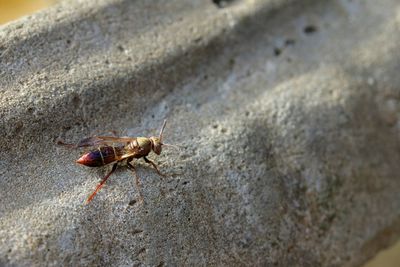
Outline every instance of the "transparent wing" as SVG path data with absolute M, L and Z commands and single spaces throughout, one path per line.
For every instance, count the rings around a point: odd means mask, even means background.
M 137 139 L 136 138 L 124 137 L 101 136 L 93 136 L 81 140 L 76 144 L 71 144 L 65 143 L 62 141 L 58 141 L 57 144 L 73 148 L 89 147 L 94 146 L 105 145 L 109 145 L 117 143 L 121 143 L 125 144 L 133 141 Z

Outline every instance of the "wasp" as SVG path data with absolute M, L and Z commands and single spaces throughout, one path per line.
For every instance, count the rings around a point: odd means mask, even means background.
M 139 190 L 141 200 L 143 200 L 140 191 L 140 183 L 134 166 L 132 163 L 133 160 L 143 158 L 145 162 L 153 166 L 156 171 L 159 175 L 164 177 L 165 175 L 161 173 L 156 164 L 146 157 L 153 151 L 155 154 L 160 155 L 162 151 L 162 146 L 175 146 L 173 145 L 163 143 L 163 134 L 166 124 L 166 120 L 164 120 L 158 137 L 153 136 L 149 137 L 125 137 L 103 136 L 92 136 L 81 140 L 76 144 L 68 144 L 58 140 L 57 144 L 73 148 L 96 147 L 87 153 L 83 154 L 76 162 L 89 167 L 101 167 L 109 164 L 113 164 L 111 170 L 101 181 L 97 186 L 93 193 L 87 198 L 86 203 L 87 204 L 91 201 L 103 186 L 112 173 L 117 169 L 118 165 L 122 165 L 124 164 L 134 173 L 136 185 Z

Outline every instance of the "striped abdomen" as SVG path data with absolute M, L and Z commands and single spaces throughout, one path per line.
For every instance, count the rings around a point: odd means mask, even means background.
M 91 167 L 99 167 L 119 160 L 123 154 L 124 148 L 123 146 L 118 147 L 108 146 L 104 146 L 94 150 L 93 150 L 83 155 L 75 162 Z

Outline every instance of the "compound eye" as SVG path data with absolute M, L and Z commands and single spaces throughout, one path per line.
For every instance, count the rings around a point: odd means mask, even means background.
M 161 146 L 162 145 L 158 144 L 153 148 L 155 149 L 153 149 L 156 154 L 159 155 L 160 155 L 161 151 Z

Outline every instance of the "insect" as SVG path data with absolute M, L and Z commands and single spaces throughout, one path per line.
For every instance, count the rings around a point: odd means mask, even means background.
M 87 153 L 83 154 L 76 162 L 89 167 L 101 167 L 113 163 L 111 171 L 103 178 L 94 191 L 86 200 L 86 205 L 90 202 L 103 186 L 107 180 L 116 169 L 119 164 L 124 163 L 135 174 L 135 180 L 141 199 L 143 200 L 140 191 L 140 183 L 134 166 L 132 163 L 133 160 L 143 158 L 145 162 L 153 166 L 157 173 L 161 176 L 166 176 L 160 172 L 156 164 L 147 158 L 147 157 L 151 151 L 160 156 L 162 150 L 162 146 L 173 146 L 175 145 L 165 144 L 162 141 L 163 134 L 166 124 L 166 120 L 164 120 L 158 137 L 153 136 L 149 137 L 125 137 L 103 136 L 94 136 L 83 139 L 76 144 L 68 144 L 58 140 L 58 144 L 61 145 L 73 148 L 96 147 L 96 148 Z

